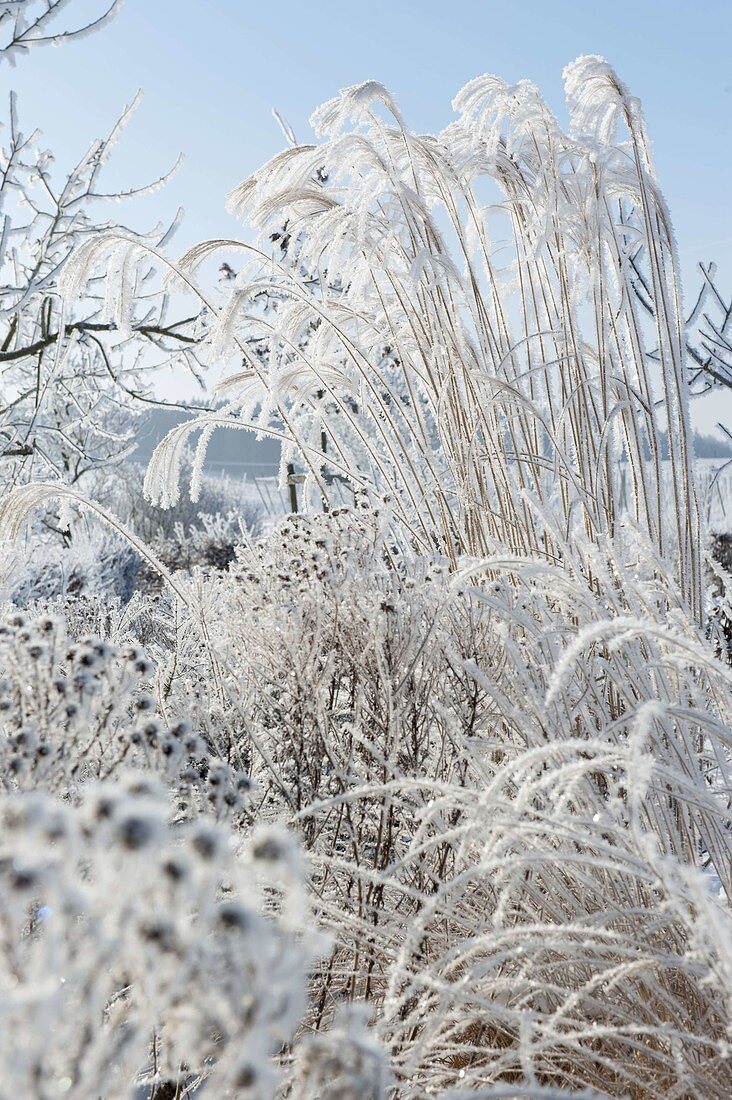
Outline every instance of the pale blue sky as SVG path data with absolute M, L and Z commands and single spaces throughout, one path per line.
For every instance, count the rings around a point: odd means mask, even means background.
M 270 113 L 276 105 L 302 141 L 309 136 L 308 118 L 314 107 L 344 86 L 374 77 L 394 92 L 408 122 L 421 131 L 440 129 L 451 117 L 450 99 L 465 82 L 484 71 L 512 80 L 528 76 L 540 86 L 553 109 L 563 118 L 562 66 L 582 53 L 605 55 L 644 105 L 662 185 L 671 208 L 686 270 L 698 259 L 718 258 L 726 285 L 732 282 L 732 0 L 516 0 L 512 3 L 492 0 L 376 0 L 358 5 L 346 0 L 277 0 L 128 0 L 112 25 L 92 38 L 57 49 L 41 49 L 0 73 L 0 91 L 17 88 L 23 125 L 40 127 L 62 163 L 105 130 L 140 87 L 145 97 L 106 179 L 128 186 L 161 172 L 182 150 L 186 163 L 167 191 L 136 206 L 138 225 L 185 206 L 187 214 L 179 245 L 233 230 L 223 206 L 226 192 L 281 147 L 284 141 Z M 77 0 L 80 10 L 99 11 L 101 0 Z

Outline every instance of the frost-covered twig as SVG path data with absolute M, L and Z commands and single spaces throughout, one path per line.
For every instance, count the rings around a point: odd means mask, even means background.
M 105 5 L 100 4 L 100 11 L 96 16 L 66 29 L 58 29 L 55 20 L 73 4 L 73 0 L 1 0 L 0 5 L 0 64 L 4 59 L 13 65 L 17 62 L 18 56 L 39 45 L 60 45 L 73 40 L 83 38 L 103 28 L 120 10 L 125 0 L 113 0 Z

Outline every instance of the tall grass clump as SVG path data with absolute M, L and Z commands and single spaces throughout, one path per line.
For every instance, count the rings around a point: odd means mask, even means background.
M 424 552 L 438 548 L 449 556 L 486 554 L 497 544 L 523 554 L 556 555 L 552 531 L 584 530 L 593 539 L 615 534 L 619 520 L 615 476 L 622 460 L 632 485 L 629 517 L 675 567 L 680 590 L 698 614 L 700 583 L 697 514 L 692 484 L 678 267 L 672 228 L 654 173 L 640 108 L 608 66 L 597 58 L 582 58 L 565 71 L 571 128 L 565 134 L 533 85 L 482 77 L 467 85 L 454 101 L 459 118 L 437 137 L 411 134 L 387 91 L 373 82 L 348 89 L 312 116 L 320 144 L 289 148 L 231 193 L 229 206 L 262 232 L 262 248 L 223 239 L 196 246 L 168 270 L 190 288 L 203 261 L 218 250 L 241 249 L 243 262 L 228 300 L 217 312 L 212 338 L 214 355 L 235 357 L 240 369 L 223 384 L 231 404 L 172 432 L 151 463 L 147 490 L 164 501 L 175 495 L 174 478 L 183 440 L 195 428 L 211 429 L 241 417 L 291 440 L 308 473 L 306 493 L 319 502 L 335 475 L 392 499 L 410 544 Z M 111 248 L 149 254 L 134 243 L 106 239 L 83 248 L 67 273 L 68 288 L 80 285 L 92 264 Z M 659 494 L 660 430 L 669 422 L 674 509 L 664 516 Z M 650 323 L 633 286 L 640 277 L 653 305 Z
M 385 88 L 373 82 L 347 89 L 312 116 L 319 143 L 288 148 L 232 193 L 229 206 L 259 231 L 260 244 L 218 239 L 193 248 L 176 263 L 157 253 L 173 285 L 199 295 L 210 314 L 210 355 L 233 363 L 218 408 L 174 429 L 151 459 L 145 489 L 156 502 L 174 504 L 188 438 L 200 430 L 191 486 L 195 497 L 208 440 L 216 427 L 251 427 L 284 440 L 282 463 L 302 471 L 305 512 L 258 544 L 241 546 L 229 573 L 178 579 L 180 679 L 166 673 L 166 706 L 215 731 L 217 753 L 253 778 L 251 821 L 281 819 L 297 831 L 307 855 L 313 910 L 331 940 L 310 973 L 306 1031 L 343 1033 L 342 1000 L 369 1006 L 371 1034 L 359 1023 L 348 1051 L 325 1033 L 309 1040 L 344 1087 L 334 1093 L 295 1051 L 289 1095 L 497 1096 L 725 1097 L 730 1068 L 729 783 L 732 675 L 706 636 L 701 533 L 694 489 L 680 282 L 672 226 L 655 176 L 640 106 L 605 62 L 591 56 L 566 68 L 569 128 L 564 132 L 532 84 L 481 76 L 456 96 L 456 120 L 437 137 L 412 134 Z M 85 245 L 65 271 L 69 295 L 115 253 L 111 269 L 131 274 L 153 251 L 127 239 L 108 237 Z M 241 262 L 224 302 L 204 286 L 208 261 L 236 253 Z M 668 432 L 672 507 L 662 491 L 661 435 Z M 33 501 L 24 489 L 5 506 L 11 528 Z

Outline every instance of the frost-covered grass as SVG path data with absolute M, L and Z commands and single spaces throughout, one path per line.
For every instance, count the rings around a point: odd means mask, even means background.
M 694 472 L 700 510 L 706 530 L 719 534 L 732 534 L 732 464 L 725 458 L 695 459 Z M 255 507 L 262 508 L 262 521 L 268 524 L 290 512 L 290 502 L 288 494 L 282 489 L 278 478 L 272 476 L 252 478 L 242 481 L 240 487 L 241 497 Z M 672 470 L 669 462 L 664 461 L 661 465 L 662 498 L 669 508 L 673 507 L 672 488 Z M 354 499 L 352 490 L 345 484 L 338 484 L 331 492 L 332 497 L 337 494 L 336 506 L 352 506 Z M 625 487 L 630 483 L 630 472 L 623 463 L 619 469 L 621 508 L 625 500 Z
M 131 1095 L 141 1080 L 180 1098 L 208 1076 L 202 1095 L 311 1098 L 538 1097 L 726 1098 L 730 1066 L 730 765 L 732 680 L 722 628 L 732 616 L 721 571 L 709 592 L 691 446 L 681 296 L 671 222 L 656 181 L 640 108 L 605 62 L 583 57 L 566 70 L 570 126 L 565 134 L 532 85 L 479 77 L 456 97 L 457 120 L 436 137 L 412 134 L 386 90 L 373 82 L 348 89 L 314 114 L 318 144 L 288 148 L 232 194 L 231 206 L 261 232 L 261 243 L 208 241 L 177 261 L 126 235 L 89 240 L 64 268 L 63 291 L 72 297 L 105 265 L 110 316 L 124 325 L 139 266 L 158 260 L 173 284 L 206 305 L 208 354 L 233 362 L 219 408 L 173 430 L 151 460 L 145 488 L 155 503 L 176 504 L 187 439 L 201 430 L 189 491 L 201 492 L 206 443 L 216 428 L 251 426 L 283 440 L 283 476 L 293 463 L 306 515 L 288 517 L 258 542 L 242 538 L 229 571 L 177 570 L 115 516 L 112 499 L 90 502 L 57 482 L 15 488 L 0 515 L 6 537 L 17 537 L 31 511 L 60 496 L 125 538 L 163 579 L 163 592 L 146 598 L 146 656 L 139 652 L 134 614 L 99 627 L 108 636 L 55 645 L 69 628 L 11 618 L 0 635 L 3 669 L 0 714 L 10 777 L 0 812 L 37 804 L 40 822 L 6 835 L 0 866 L 12 878 L 51 812 L 68 819 L 76 849 L 46 831 L 38 873 L 14 913 L 3 967 L 3 1013 L 23 1017 L 27 1056 L 5 1078 L 44 1095 L 62 1072 L 74 1096 Z M 223 860 L 201 890 L 198 869 L 170 900 L 155 845 L 129 844 L 120 768 L 134 767 L 164 849 L 187 851 L 202 829 Z M 208 258 L 239 251 L 242 264 L 222 305 L 205 283 Z M 59 1021 L 86 1029 L 95 1062 L 43 1042 Z M 56 917 L 47 890 L 83 883 L 77 923 Z M 216 916 L 233 895 L 248 913 L 240 929 Z M 262 890 L 250 892 L 251 861 L 272 874 Z M 110 873 L 145 885 L 109 895 Z M 56 993 L 73 958 L 73 996 Z M 164 929 L 146 933 L 152 897 Z M 122 946 L 97 955 L 111 928 Z M 93 810 L 108 788 L 110 810 Z

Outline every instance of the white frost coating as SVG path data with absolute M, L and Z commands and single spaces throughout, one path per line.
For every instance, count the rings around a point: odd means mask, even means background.
M 335 137 L 345 129 L 350 122 L 356 125 L 373 119 L 372 104 L 381 103 L 401 127 L 402 119 L 398 107 L 390 94 L 383 85 L 375 81 L 367 81 L 341 90 L 338 96 L 319 107 L 311 116 L 310 123 L 318 137 Z
M 146 247 L 159 248 L 173 233 L 180 219 L 138 235 L 112 221 L 98 219 L 99 199 L 130 200 L 157 189 L 170 179 L 169 171 L 147 186 L 111 191 L 103 186 L 102 175 L 117 142 L 140 101 L 139 93 L 115 122 L 106 138 L 95 139 L 64 177 L 58 178 L 51 154 L 40 145 L 38 132 L 22 133 L 15 97 L 11 96 L 9 130 L 0 155 L 0 322 L 3 328 L 0 353 L 0 461 L 9 486 L 35 480 L 87 481 L 92 472 L 130 454 L 137 415 L 151 399 L 149 372 L 175 352 L 190 369 L 197 373 L 197 343 L 193 335 L 199 317 L 172 318 L 164 288 L 151 271 Z M 28 18 L 41 7 L 30 3 L 22 8 Z M 10 14 L 0 24 L 0 39 L 11 18 Z
M 113 19 L 122 7 L 124 0 L 114 0 L 96 17 L 79 27 L 54 32 L 53 23 L 74 0 L 6 0 L 0 4 L 0 59 L 5 59 L 15 66 L 18 56 L 39 45 L 60 46 L 72 40 L 83 39 L 100 30 Z
M 642 133 L 644 124 L 639 100 L 631 95 L 612 67 L 601 56 L 589 55 L 577 59 L 565 67 L 564 73 L 565 89 L 573 132 L 581 139 L 594 141 L 599 147 L 616 142 L 615 128 L 619 121 L 624 121 L 627 126 Z
M 272 114 L 282 132 L 283 135 L 290 145 L 294 147 L 298 145 L 293 129 L 276 108 L 272 107 Z
M 650 164 L 639 108 L 603 61 L 588 57 L 567 68 L 567 89 L 574 129 L 565 135 L 532 83 L 508 84 L 488 75 L 469 83 L 455 99 L 459 119 L 433 139 L 409 133 L 384 88 L 372 81 L 346 90 L 314 115 L 323 144 L 286 149 L 230 195 L 230 210 L 247 215 L 262 233 L 259 250 L 234 241 L 209 241 L 188 251 L 177 270 L 198 294 L 190 276 L 217 252 L 245 251 L 223 309 L 210 307 L 208 343 L 213 359 L 244 358 L 238 409 L 236 382 L 223 382 L 232 411 L 257 430 L 288 436 L 301 451 L 315 502 L 327 494 L 327 479 L 344 469 L 393 501 L 410 539 L 458 555 L 487 556 L 499 543 L 540 555 L 580 525 L 603 537 L 626 517 L 646 532 L 663 557 L 676 560 L 686 599 L 700 612 L 701 582 L 677 267 L 672 231 Z M 508 220 L 513 248 L 499 249 L 478 194 L 488 184 L 503 192 L 496 214 Z M 663 414 L 670 418 L 672 509 L 664 507 L 652 485 L 659 480 Z M 161 486 L 159 476 L 174 477 L 178 462 L 157 462 L 148 487 L 157 497 L 175 500 L 174 485 Z M 653 319 L 647 325 L 637 303 L 633 262 L 644 266 Z M 661 361 L 662 393 L 656 394 L 648 362 L 652 350 Z M 386 105 L 400 125 L 385 129 L 371 108 Z M 315 458 L 325 411 L 328 421 L 326 450 Z M 527 520 L 527 500 L 533 501 L 547 521 Z
M 166 568 L 144 544 L 112 515 L 78 491 L 59 483 L 34 483 L 14 488 L 0 503 L 0 545 L 14 543 L 18 538 L 22 529 L 34 511 L 53 500 L 70 501 L 96 514 L 113 529 L 123 536 L 135 549 L 163 578 L 173 591 L 185 604 L 189 600 L 180 585 Z
M 417 1099 L 450 1095 L 697 1097 L 726 1100 L 730 1051 L 729 936 L 732 674 L 727 664 L 730 600 L 723 594 L 701 603 L 702 557 L 693 486 L 680 291 L 671 225 L 654 175 L 639 108 L 605 63 L 591 57 L 567 70 L 572 127 L 566 134 L 531 83 L 478 78 L 456 97 L 457 118 L 441 135 L 410 133 L 379 84 L 350 88 L 315 114 L 322 144 L 288 149 L 234 191 L 230 205 L 261 234 L 257 246 L 222 239 L 190 249 L 177 266 L 152 248 L 139 249 L 193 293 L 206 349 L 233 364 L 219 391 L 226 403 L 174 429 L 152 456 L 145 491 L 163 505 L 177 503 L 185 441 L 200 431 L 190 488 L 196 495 L 210 434 L 217 427 L 253 428 L 283 441 L 280 487 L 297 490 L 300 509 L 261 540 L 227 547 L 226 570 L 191 566 L 190 578 L 173 575 L 189 602 L 150 601 L 159 706 L 194 723 L 221 760 L 189 774 L 222 813 L 223 763 L 244 769 L 255 793 L 236 821 L 243 836 L 259 821 L 290 823 L 306 852 L 314 923 L 331 937 L 309 978 L 301 1048 L 277 1047 L 288 1095 Z M 129 279 L 125 248 L 108 239 L 111 316 Z M 260 842 L 260 856 L 288 864 L 297 848 L 281 835 Z M 344 1000 L 373 1008 L 368 1032 L 360 1013 L 346 1026 L 334 1010 Z M 0 688 L 0 714 L 21 714 L 28 698 Z M 43 494 L 10 500 L 10 531 Z M 662 475 L 662 426 L 671 425 L 670 474 Z M 23 624 L 8 627 L 11 648 L 32 632 Z M 223 278 L 203 289 L 218 254 Z M 30 652 L 12 682 L 29 682 Z M 385 106 L 399 125 L 383 124 Z
M 3 929 L 16 945 L 12 960 L 4 952 L 0 961 L 0 1004 L 6 1025 L 0 1032 L 0 1054 L 6 1087 L 16 1096 L 29 1096 L 40 1087 L 50 1093 L 69 1081 L 78 1097 L 139 1097 L 139 1074 L 154 1088 L 160 1083 L 148 1069 L 151 1039 L 156 1070 L 175 1080 L 185 1062 L 189 1076 L 205 1076 L 218 1096 L 234 1097 L 245 1072 L 258 1083 L 257 1095 L 267 1100 L 276 1094 L 278 1075 L 271 1060 L 272 1046 L 290 1039 L 304 1006 L 304 910 L 295 867 L 289 867 L 284 889 L 286 904 L 300 905 L 300 922 L 294 923 L 287 907 L 280 917 L 262 915 L 264 861 L 256 855 L 258 847 L 282 845 L 281 835 L 271 831 L 235 853 L 231 830 L 214 822 L 171 823 L 168 793 L 163 784 L 138 772 L 120 781 L 87 785 L 81 798 L 63 801 L 41 791 L 0 796 Z M 36 918 L 28 935 L 28 896 L 35 900 Z M 210 1033 L 219 1026 L 218 1042 Z

